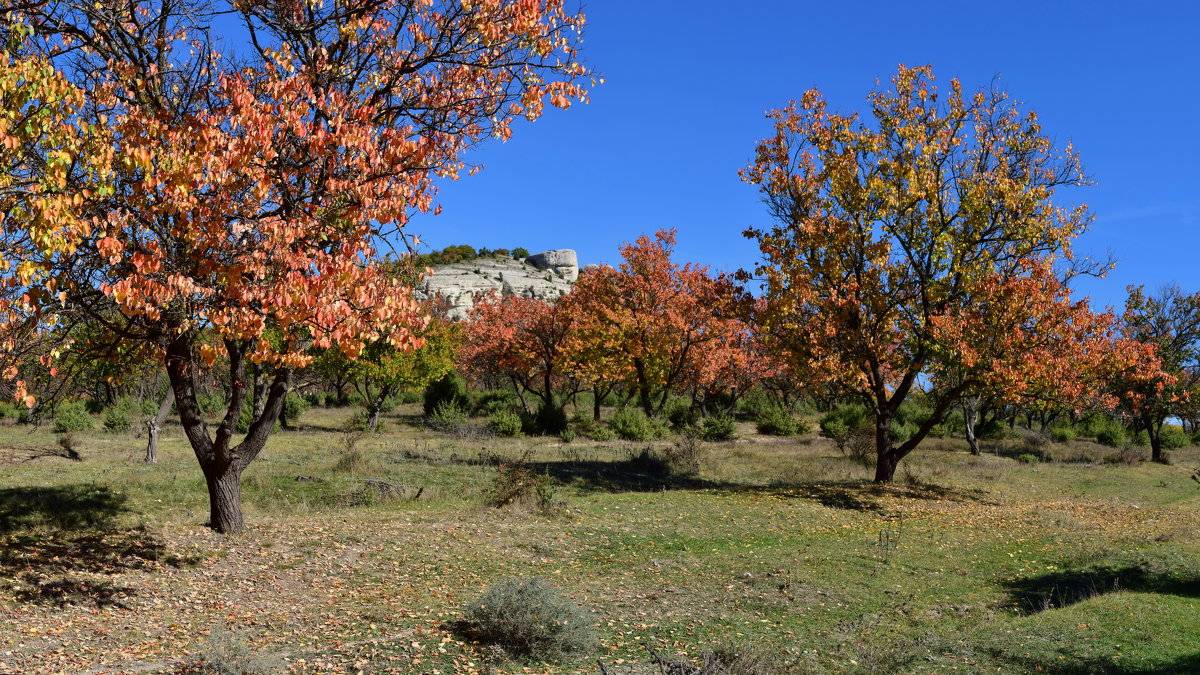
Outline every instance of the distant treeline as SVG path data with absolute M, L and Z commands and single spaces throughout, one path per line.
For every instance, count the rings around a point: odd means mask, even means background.
M 493 250 L 485 247 L 476 249 L 468 244 L 448 246 L 439 251 L 417 255 L 417 262 L 425 266 L 436 266 L 471 261 L 479 258 L 494 257 L 509 257 L 520 260 L 530 256 L 529 251 L 523 247 L 518 247 L 510 249 L 501 248 Z

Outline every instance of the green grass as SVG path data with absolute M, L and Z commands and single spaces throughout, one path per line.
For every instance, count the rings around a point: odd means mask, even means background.
M 387 416 L 389 433 L 363 437 L 349 454 L 340 426 L 352 411 L 314 407 L 303 415 L 298 432 L 277 432 L 243 479 L 249 532 L 225 538 L 206 530 L 207 498 L 197 466 L 177 427 L 166 428 L 157 466 L 141 464 L 143 438 L 97 431 L 79 436 L 80 463 L 51 455 L 56 439 L 48 430 L 0 429 L 0 603 L 0 671 L 43 672 L 170 667 L 203 648 L 203 635 L 216 628 L 235 631 L 262 653 L 278 655 L 304 672 L 341 668 L 371 672 L 596 672 L 595 661 L 647 664 L 643 645 L 697 663 L 706 650 L 750 645 L 795 672 L 1172 673 L 1200 669 L 1200 487 L 1188 478 L 1200 459 L 1196 448 L 1173 452 L 1174 465 L 1113 465 L 1099 461 L 1109 450 L 1079 439 L 1050 449 L 1047 461 L 1024 463 L 1001 441 L 982 457 L 971 457 L 960 440 L 934 440 L 903 463 L 894 487 L 869 485 L 870 472 L 812 434 L 791 438 L 759 436 L 751 423 L 739 423 L 737 442 L 706 445 L 700 475 L 672 479 L 631 471 L 626 459 L 648 443 L 520 438 L 450 437 L 419 428 L 411 404 Z M 602 648 L 554 667 L 507 660 L 444 629 L 466 601 L 500 579 L 540 575 L 598 617 Z M 499 463 L 523 460 L 554 478 L 563 507 L 552 512 L 484 508 L 480 500 Z

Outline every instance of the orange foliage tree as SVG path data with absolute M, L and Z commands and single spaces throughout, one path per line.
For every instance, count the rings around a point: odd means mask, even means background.
M 618 268 L 596 267 L 582 275 L 567 301 L 576 318 L 572 350 L 579 354 L 571 360 L 578 365 L 588 363 L 590 354 L 603 354 L 602 366 L 609 371 L 608 378 L 636 391 L 645 414 L 654 415 L 665 405 L 668 394 L 703 376 L 703 350 L 712 348 L 737 331 L 737 293 L 733 281 L 723 276 L 712 277 L 706 267 L 690 264 L 679 265 L 670 260 L 676 239 L 674 231 L 662 230 L 652 239 L 646 235 L 620 248 L 623 261 Z M 594 365 L 581 367 L 582 378 L 591 380 L 599 377 Z
M 769 228 L 748 230 L 765 258 L 755 271 L 765 288 L 764 329 L 783 347 L 789 361 L 812 382 L 863 402 L 875 416 L 876 482 L 891 482 L 898 462 L 915 449 L 961 397 L 980 387 L 1022 390 L 1034 379 L 1068 378 L 1073 355 L 1103 342 L 1103 322 L 1093 318 L 1083 305 L 1071 302 L 1053 267 L 1073 262 L 1070 244 L 1089 222 L 1086 208 L 1062 209 L 1053 202 L 1058 188 L 1086 184 L 1076 153 L 1055 148 L 1032 113 L 1022 112 L 1004 93 L 993 90 L 966 95 L 956 79 L 940 92 L 929 67 L 900 67 L 890 90 L 880 88 L 869 95 L 869 121 L 831 112 L 817 90 L 807 92 L 799 103 L 771 113 L 776 133 L 759 144 L 755 160 L 742 173 L 743 179 L 759 186 L 775 223 Z M 925 377 L 953 369 L 931 396 L 932 415 L 904 443 L 892 443 L 891 427 L 901 403 Z
M 417 348 L 427 319 L 404 282 L 385 273 L 375 259 L 380 242 L 399 237 L 411 213 L 434 210 L 435 179 L 456 177 L 465 168 L 464 153 L 489 138 L 508 138 L 514 117 L 537 118 L 547 102 L 564 109 L 585 95 L 580 81 L 588 75 L 575 54 L 583 18 L 567 11 L 560 0 L 481 2 L 370 0 L 317 3 L 234 0 L 51 2 L 31 0 L 3 17 L 5 32 L 23 37 L 2 59 L 29 63 L 41 93 L 4 101 L 5 112 L 63 104 L 70 110 L 45 116 L 56 123 L 22 136 L 6 130 L 0 145 L 22 147 L 21 184 L 3 192 L 9 217 L 4 221 L 6 284 L 24 292 L 4 309 L 52 317 L 57 307 L 79 308 L 125 339 L 149 342 L 161 350 L 184 429 L 207 480 L 212 528 L 223 533 L 241 531 L 240 474 L 262 449 L 280 411 L 293 371 L 310 361 L 310 347 L 338 347 L 354 358 L 366 344 L 383 338 L 400 351 Z M 229 366 L 229 408 L 212 431 L 197 405 L 196 374 L 220 355 Z M 247 363 L 266 367 L 271 372 L 264 405 L 243 439 L 233 438 L 245 397 Z M 212 17 L 224 14 L 240 17 L 243 40 L 227 58 L 214 51 Z M 220 338 L 215 349 L 198 338 L 206 331 Z M 5 70 L 0 93 L 15 88 Z
M 544 431 L 557 432 L 561 430 L 562 410 L 565 397 L 558 394 L 567 382 L 565 346 L 571 334 L 574 318 L 561 302 L 553 303 L 533 298 L 493 295 L 480 298 L 471 310 L 464 331 L 464 342 L 459 354 L 460 364 L 465 371 L 476 376 L 510 381 L 526 413 L 532 413 L 526 393 L 540 399 L 539 418 Z

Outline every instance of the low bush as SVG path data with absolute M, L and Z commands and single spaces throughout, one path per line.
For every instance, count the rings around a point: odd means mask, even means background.
M 93 428 L 93 421 L 87 410 L 84 402 L 71 400 L 62 402 L 56 409 L 53 424 L 53 432 L 58 433 L 85 431 Z
M 456 432 L 466 425 L 469 419 L 467 411 L 464 405 L 452 399 L 447 399 L 438 404 L 426 417 L 425 422 L 428 427 L 435 430 L 446 432 Z
M 680 435 L 674 444 L 662 450 L 669 474 L 679 476 L 694 476 L 700 474 L 703 447 L 698 434 L 689 430 Z
M 1120 447 L 1127 444 L 1130 440 L 1129 435 L 1124 426 L 1115 421 L 1109 421 L 1108 423 L 1098 427 L 1095 433 L 1095 438 L 1097 442 L 1103 445 L 1111 447 Z
M 481 393 L 475 401 L 474 407 L 476 415 L 489 416 L 499 412 L 515 412 L 519 404 L 513 395 L 508 391 L 493 390 Z
M 555 435 L 559 434 L 568 427 L 568 417 L 563 407 L 543 402 L 528 423 L 528 430 L 533 433 Z
M 1164 426 L 1161 432 L 1160 438 L 1163 449 L 1169 450 L 1178 449 L 1190 446 L 1192 443 L 1191 439 L 1181 428 L 1173 426 Z
M 790 412 L 780 407 L 769 407 L 759 412 L 755 420 L 757 432 L 761 434 L 776 436 L 791 436 L 800 432 L 800 425 Z
M 290 424 L 297 422 L 300 416 L 309 409 L 310 404 L 306 399 L 295 393 L 289 393 L 285 398 L 281 414 L 281 418 L 285 420 Z
M 1057 443 L 1065 443 L 1075 440 L 1077 433 L 1073 426 L 1059 426 L 1051 429 L 1050 434 L 1053 441 Z
M 223 393 L 215 392 L 211 392 L 199 395 L 197 401 L 203 415 L 208 416 L 215 416 L 225 412 L 227 409 L 227 399 Z M 154 412 L 158 412 L 156 407 Z
M 854 431 L 868 422 L 870 416 L 865 406 L 857 403 L 841 403 L 820 418 L 819 425 L 823 434 L 835 441 L 840 450 L 845 451 L 846 445 Z
M 124 408 L 116 407 L 112 407 L 105 410 L 102 417 L 102 423 L 106 431 L 117 433 L 128 431 L 133 425 L 130 412 Z
M 609 426 L 597 425 L 589 431 L 587 433 L 588 438 L 595 441 L 602 442 L 606 442 L 614 440 L 616 438 L 616 434 Z
M 180 674 L 197 675 L 264 675 L 283 672 L 287 669 L 286 664 L 276 656 L 255 651 L 243 638 L 223 628 L 215 628 L 200 644 L 200 649 L 193 659 L 182 665 L 175 671 Z
M 576 433 L 573 429 L 567 428 L 562 431 L 559 436 L 561 442 L 568 444 L 573 442 L 576 438 Z
M 522 420 L 520 415 L 514 412 L 506 410 L 501 410 L 491 414 L 488 419 L 488 427 L 495 435 L 505 437 L 515 437 L 520 435 L 522 431 Z
M 465 381 L 456 373 L 452 372 L 431 383 L 425 388 L 423 396 L 423 411 L 426 416 L 431 416 L 439 406 L 445 403 L 451 403 L 465 412 L 470 409 L 470 398 L 467 391 Z
M 977 438 L 983 440 L 1000 440 L 1006 437 L 1008 429 L 1005 423 L 998 419 L 991 419 L 976 425 L 975 432 Z
M 700 427 L 699 435 L 703 440 L 712 442 L 727 441 L 736 438 L 736 423 L 733 417 L 722 415 L 710 415 L 705 418 Z
M 680 430 L 695 425 L 698 421 L 700 417 L 699 411 L 694 408 L 689 401 L 681 399 L 675 399 L 670 402 L 663 411 L 663 416 L 669 423 L 673 429 Z
M 599 645 L 592 616 L 569 599 L 562 596 L 542 578 L 525 579 L 506 579 L 491 586 L 476 600 L 464 607 L 461 619 L 454 625 L 456 632 L 469 639 L 498 646 L 510 654 L 538 661 L 557 661 L 572 655 L 590 652 Z
M 554 504 L 554 480 L 546 474 L 536 472 L 523 462 L 498 465 L 496 476 L 484 490 L 483 501 L 485 505 L 495 508 L 510 506 L 521 506 L 544 511 L 552 508 Z
M 609 426 L 616 435 L 622 439 L 634 441 L 643 441 L 654 440 L 666 436 L 667 431 L 662 424 L 645 416 L 641 411 L 629 408 L 621 408 L 616 411 L 608 422 Z

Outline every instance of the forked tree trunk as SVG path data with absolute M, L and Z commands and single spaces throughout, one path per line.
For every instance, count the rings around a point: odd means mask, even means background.
M 223 534 L 240 532 L 245 526 L 241 505 L 240 475 L 263 449 L 282 408 L 291 374 L 289 369 L 279 368 L 266 392 L 262 413 L 251 422 L 248 432 L 240 443 L 232 445 L 231 440 L 248 393 L 245 380 L 244 361 L 247 345 L 229 340 L 225 341 L 230 370 L 230 401 L 225 416 L 212 435 L 202 415 L 197 400 L 196 377 L 200 369 L 192 353 L 194 335 L 183 334 L 167 346 L 166 364 L 182 426 L 204 474 L 210 498 L 210 527 Z
M 900 458 L 892 446 L 891 435 L 891 415 L 880 412 L 876 417 L 875 439 L 876 443 L 877 459 L 876 471 L 874 482 L 879 483 L 889 483 L 893 481 L 895 471 Z

